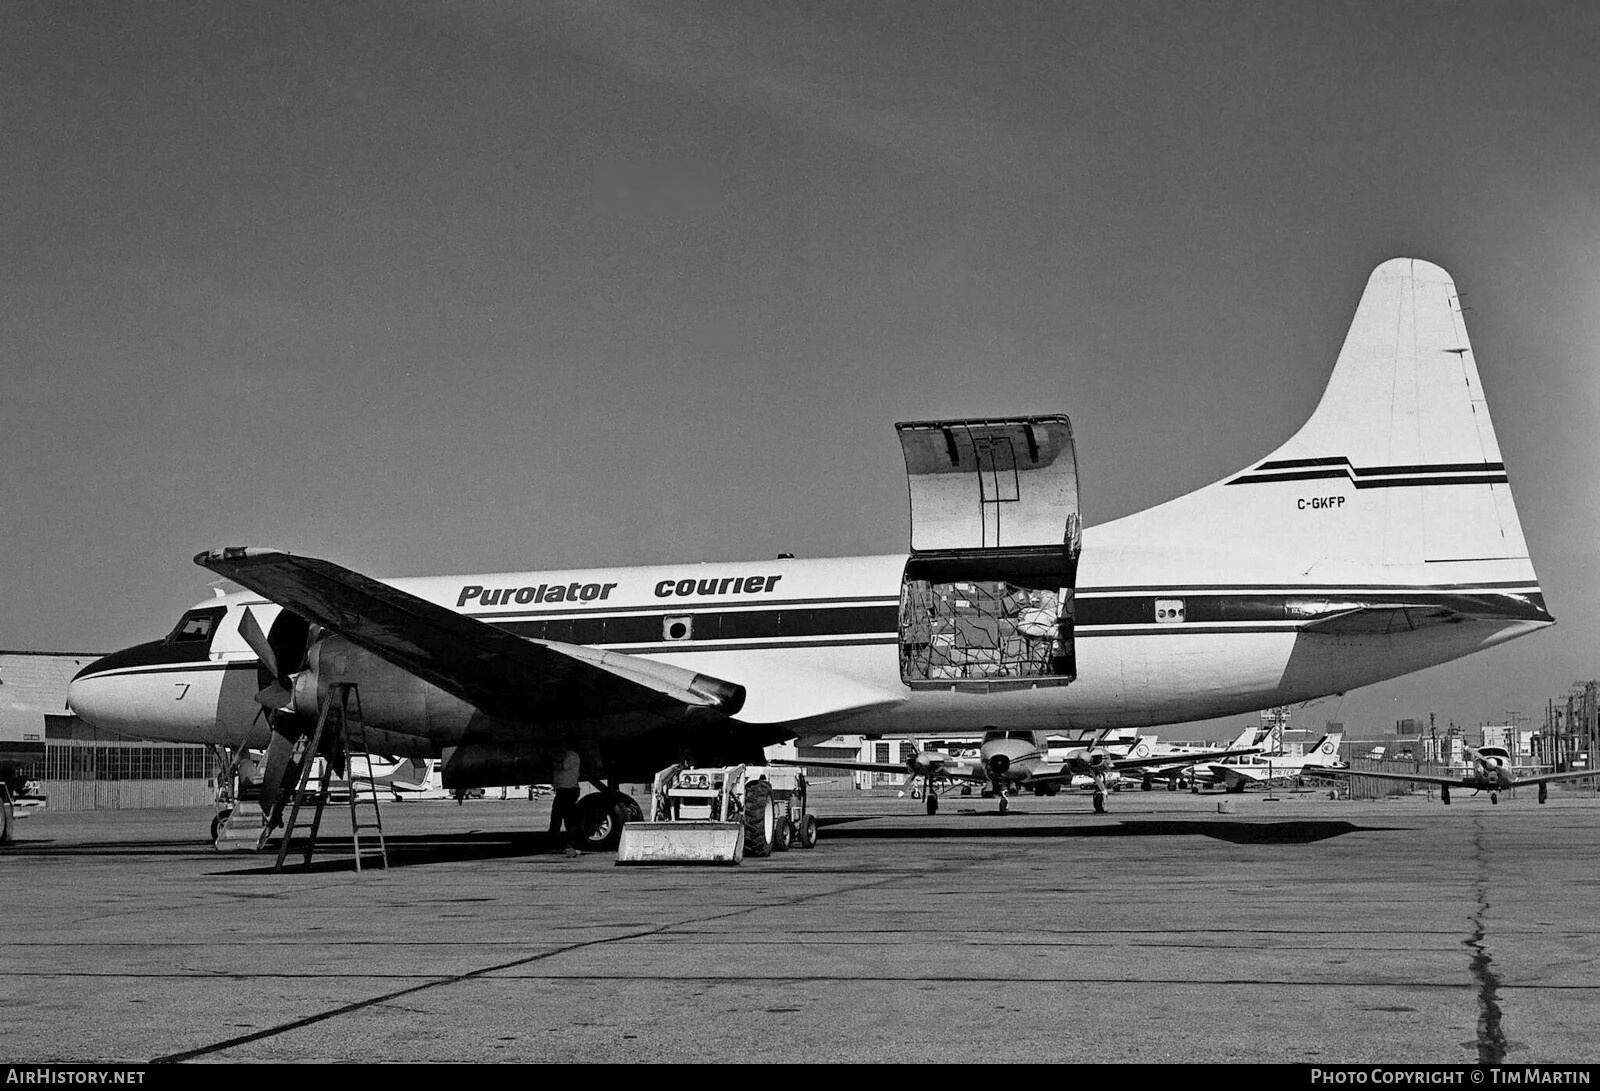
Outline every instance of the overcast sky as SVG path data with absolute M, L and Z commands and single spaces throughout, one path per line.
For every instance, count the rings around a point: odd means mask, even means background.
M 748 3 L 7 3 L 0 7 L 0 134 L 0 451 L 0 649 L 106 650 L 161 635 L 209 584 L 193 553 L 224 544 L 278 545 L 382 576 L 904 550 L 907 505 L 895 420 L 1066 411 L 1076 425 L 1087 522 L 1100 523 L 1203 485 L 1262 457 L 1295 431 L 1317 401 L 1371 267 L 1394 255 L 1437 261 L 1455 277 L 1530 548 L 1558 627 L 1479 656 L 1325 702 L 1299 715 L 1368 730 L 1431 711 L 1464 724 L 1536 717 L 1575 680 L 1600 676 L 1600 67 L 1600 6 L 1589 3 Z

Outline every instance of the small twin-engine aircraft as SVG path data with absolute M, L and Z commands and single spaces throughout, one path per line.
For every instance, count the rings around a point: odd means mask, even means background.
M 269 549 L 230 547 L 199 553 L 196 562 L 246 588 L 194 606 L 164 639 L 119 651 L 88 666 L 70 683 L 69 704 L 88 723 L 135 737 L 268 748 L 263 809 L 291 782 L 291 750 L 354 685 L 372 752 L 439 760 L 446 789 L 549 782 L 556 761 L 573 750 L 595 791 L 580 802 L 579 824 L 607 842 L 639 809 L 621 788 L 685 758 L 710 766 L 760 762 L 764 747 L 796 738 L 807 746 L 841 732 L 915 737 L 1017 730 L 1028 748 L 1034 733 L 1138 728 L 1232 715 L 1342 692 L 1477 652 L 1552 624 L 1525 543 L 1453 283 L 1441 268 L 1416 259 L 1393 259 L 1373 271 L 1319 406 L 1298 432 L 1269 456 L 1222 480 L 1159 506 L 1080 533 L 1076 452 L 1065 415 L 899 424 L 911 500 L 910 555 L 376 580 L 327 561 Z
M 1221 783 L 1227 792 L 1240 793 L 1252 785 L 1291 780 L 1310 774 L 1319 776 L 1328 769 L 1341 766 L 1339 751 L 1343 738 L 1342 732 L 1322 736 L 1305 754 L 1296 756 L 1279 753 L 1260 753 L 1232 761 L 1207 764 L 1213 783 Z
M 1498 793 L 1518 787 L 1538 786 L 1538 803 L 1547 803 L 1549 782 L 1600 777 L 1600 771 L 1588 770 L 1533 775 L 1524 777 L 1517 777 L 1508 749 L 1498 746 L 1484 746 L 1480 748 L 1465 748 L 1472 766 L 1465 775 L 1457 777 L 1414 773 L 1383 772 L 1342 768 L 1317 770 L 1318 776 L 1360 777 L 1436 785 L 1440 787 L 1440 797 L 1443 804 L 1450 805 L 1450 788 L 1469 789 L 1475 792 L 1488 791 L 1491 804 L 1498 803 Z
M 1008 812 L 1008 795 L 1022 790 L 1052 797 L 1078 777 L 1088 777 L 1093 789 L 1093 811 L 1104 814 L 1107 789 L 1125 771 L 1170 763 L 1170 756 L 1117 754 L 1117 749 L 1129 750 L 1140 741 L 1134 737 L 1118 747 L 1094 743 L 1079 747 L 1052 746 L 1043 731 L 992 729 L 984 734 L 977 761 L 932 750 L 920 750 L 901 765 L 825 758 L 780 760 L 773 764 L 800 765 L 903 775 L 922 779 L 927 814 L 937 814 L 939 792 L 951 786 L 983 784 L 994 794 L 1001 815 Z M 1196 760 L 1208 761 L 1257 752 L 1254 748 L 1239 750 L 1210 750 L 1196 755 Z

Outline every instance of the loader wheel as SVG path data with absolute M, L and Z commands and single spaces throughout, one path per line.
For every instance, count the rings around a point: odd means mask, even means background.
M 810 814 L 806 814 L 802 819 L 799 829 L 799 843 L 802 848 L 809 849 L 816 847 L 818 839 L 818 824 L 816 818 Z
M 745 788 L 744 809 L 745 843 L 744 852 L 747 857 L 766 857 L 771 855 L 774 820 L 770 786 L 766 781 L 756 780 L 748 783 Z
M 786 852 L 791 846 L 794 839 L 794 830 L 791 822 L 786 816 L 777 820 L 772 846 L 773 852 Z

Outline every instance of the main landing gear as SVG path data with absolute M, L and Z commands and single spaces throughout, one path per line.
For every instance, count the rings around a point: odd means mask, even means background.
M 644 818 L 642 810 L 632 797 L 613 788 L 602 787 L 595 792 L 581 798 L 574 807 L 578 846 L 586 851 L 601 852 L 615 849 L 620 838 L 623 825 L 630 821 L 640 821 Z

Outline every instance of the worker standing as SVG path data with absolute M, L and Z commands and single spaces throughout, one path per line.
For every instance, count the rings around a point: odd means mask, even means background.
M 550 823 L 550 834 L 562 834 L 565 856 L 572 857 L 580 855 L 577 845 L 577 810 L 576 805 L 580 792 L 581 759 L 576 751 L 569 749 L 560 754 L 553 777 L 553 799 Z

